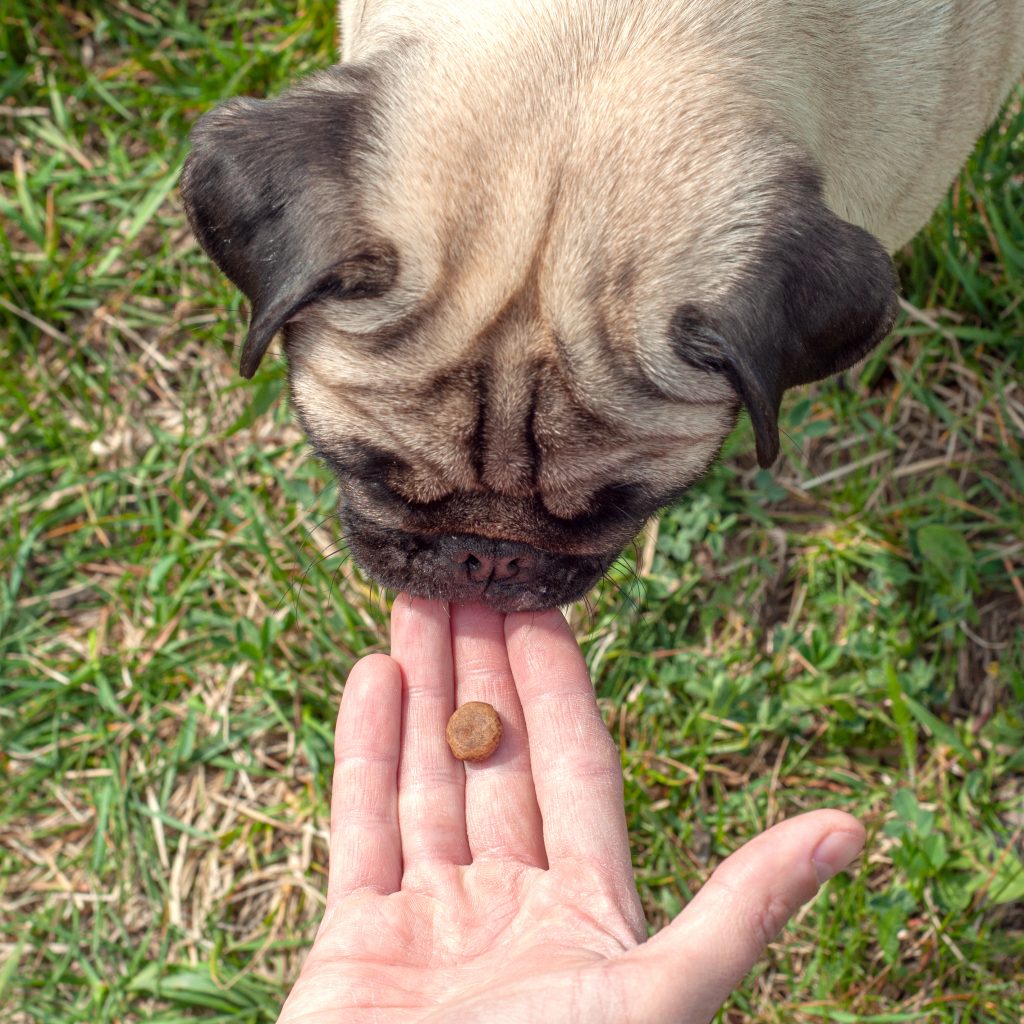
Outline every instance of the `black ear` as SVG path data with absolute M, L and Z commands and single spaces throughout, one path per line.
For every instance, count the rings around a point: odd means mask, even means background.
M 790 387 L 818 380 L 849 367 L 879 343 L 891 329 L 897 311 L 896 279 L 891 259 L 879 241 L 868 232 L 840 219 L 823 203 L 819 177 L 805 173 L 796 180 L 792 195 L 783 205 L 746 277 L 716 309 L 681 306 L 672 323 L 673 348 L 691 365 L 726 374 L 750 414 L 760 466 L 772 465 L 779 452 L 778 415 L 783 392 Z
M 368 244 L 356 221 L 354 207 L 361 157 L 365 155 L 369 133 L 368 77 L 362 70 L 336 66 L 271 101 L 239 98 L 224 103 L 202 117 L 191 132 L 192 149 L 183 168 L 181 194 L 193 231 L 206 252 L 251 302 L 252 313 L 241 359 L 241 375 L 251 378 L 276 332 L 302 307 L 328 293 L 362 297 L 383 290 L 390 278 L 387 253 L 380 245 Z

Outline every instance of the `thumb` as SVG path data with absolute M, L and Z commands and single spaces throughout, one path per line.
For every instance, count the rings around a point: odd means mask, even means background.
M 688 1024 L 709 1021 L 781 929 L 803 904 L 810 900 L 825 881 L 849 865 L 864 847 L 864 827 L 850 815 L 832 809 L 807 813 L 773 826 L 728 857 L 672 924 L 628 955 L 637 1004 L 643 1008 L 636 1019 L 655 1022 L 678 1021 Z

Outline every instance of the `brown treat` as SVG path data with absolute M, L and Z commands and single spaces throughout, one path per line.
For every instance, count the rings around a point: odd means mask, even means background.
M 451 716 L 446 729 L 446 739 L 453 755 L 459 760 L 477 762 L 488 758 L 496 749 L 501 739 L 502 731 L 501 721 L 493 706 L 483 702 L 473 701 L 463 705 Z

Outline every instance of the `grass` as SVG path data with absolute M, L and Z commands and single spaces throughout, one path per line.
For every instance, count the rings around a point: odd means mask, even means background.
M 322 908 L 332 723 L 346 672 L 356 657 L 386 645 L 386 602 L 345 561 L 327 524 L 333 491 L 279 399 L 284 366 L 272 360 L 251 384 L 235 374 L 244 321 L 238 299 L 191 242 L 175 189 L 190 122 L 220 97 L 274 91 L 332 57 L 332 4 L 183 2 L 49 4 L 11 0 L 0 17 L 0 643 L 0 1019 L 11 1022 L 273 1021 Z M 675 915 L 723 855 L 778 818 L 823 804 L 848 808 L 869 825 L 867 856 L 799 916 L 719 1016 L 720 1022 L 1020 1022 L 1024 967 L 1024 389 L 1024 113 L 1019 90 L 927 228 L 899 257 L 905 310 L 893 335 L 854 375 L 788 396 L 784 459 L 771 475 L 756 469 L 746 431 L 685 504 L 667 513 L 587 607 L 573 608 L 610 728 L 621 746 L 637 880 L 653 928 Z

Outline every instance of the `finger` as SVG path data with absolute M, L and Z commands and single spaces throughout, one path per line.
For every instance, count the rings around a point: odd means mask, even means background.
M 504 616 L 480 604 L 452 606 L 451 628 L 457 707 L 477 699 L 493 706 L 502 720 L 502 737 L 497 751 L 482 764 L 466 763 L 465 802 L 468 839 L 474 861 L 489 859 L 516 859 L 537 867 L 547 867 L 540 817 L 533 781 L 525 720 L 510 666 L 504 632 Z
M 424 865 L 440 863 L 467 864 L 471 861 L 466 833 L 464 794 L 465 774 L 461 763 L 452 758 L 445 739 L 445 728 L 454 708 L 454 686 L 449 616 L 446 604 L 401 595 L 396 599 L 392 612 L 392 657 L 400 664 L 403 678 L 402 729 L 398 779 L 398 808 L 404 869 L 406 874 Z
M 378 653 L 356 663 L 345 686 L 335 736 L 335 763 L 332 788 L 328 896 L 328 907 L 355 889 L 367 887 L 386 894 L 399 890 L 402 868 L 397 799 L 397 773 L 400 734 L 402 681 L 399 667 L 392 659 Z
M 543 826 L 544 843 L 549 863 L 553 868 L 559 860 L 588 861 L 631 894 L 633 904 L 636 899 L 624 811 L 621 766 L 618 751 L 603 722 L 583 657 L 567 623 L 558 611 L 539 613 L 519 613 L 507 616 L 505 627 L 509 657 L 528 731 L 530 759 Z
M 722 863 L 682 914 L 667 928 L 626 957 L 628 963 L 645 968 L 634 975 L 636 997 L 644 1002 L 639 1018 L 709 1020 L 752 967 L 768 945 L 798 909 L 815 895 L 823 882 L 847 866 L 863 849 L 864 829 L 856 819 L 840 811 L 822 809 L 782 822 L 749 842 Z

